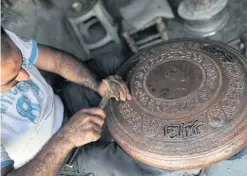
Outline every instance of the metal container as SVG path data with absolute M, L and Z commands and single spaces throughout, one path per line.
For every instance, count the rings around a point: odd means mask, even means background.
M 171 170 L 204 168 L 234 155 L 247 145 L 247 77 L 247 66 L 243 58 L 232 48 L 219 42 L 203 40 L 180 40 L 159 44 L 143 51 L 131 58 L 127 62 L 118 72 L 124 79 L 128 85 L 134 100 L 124 102 L 110 101 L 106 109 L 107 115 L 107 125 L 112 135 L 120 146 L 129 154 L 136 159 L 153 166 Z
M 201 1 L 195 0 L 184 0 L 179 6 L 178 10 L 178 14 L 185 20 L 184 25 L 187 32 L 189 33 L 193 36 L 200 37 L 205 37 L 213 35 L 223 27 L 228 22 L 229 16 L 228 11 L 227 13 L 226 7 L 228 0 L 199 0 Z

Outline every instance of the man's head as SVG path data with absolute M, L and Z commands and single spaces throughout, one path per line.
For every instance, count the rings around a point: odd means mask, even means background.
M 22 67 L 22 61 L 23 61 L 21 52 L 20 51 L 12 41 L 7 34 L 3 28 L 1 26 L 1 61 L 0 65 L 1 73 L 0 88 L 1 92 L 7 91 L 17 83 L 20 81 L 24 81 L 29 79 L 29 75 Z

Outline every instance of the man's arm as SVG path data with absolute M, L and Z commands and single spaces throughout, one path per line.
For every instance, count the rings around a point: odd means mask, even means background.
M 10 170 L 10 167 L 1 170 L 1 175 L 6 176 L 44 176 L 57 175 L 58 172 L 65 158 L 68 154 L 72 148 L 82 146 L 88 143 L 98 140 L 100 136 L 101 132 L 101 128 L 104 122 L 105 115 L 104 111 L 100 108 L 92 108 L 88 109 L 83 109 L 75 114 L 65 126 L 52 138 L 34 158 L 29 162 L 23 166 L 15 170 Z
M 62 130 L 56 134 L 43 148 L 36 157 L 35 157 L 28 163 L 16 170 L 5 169 L 1 170 L 1 172 L 3 176 L 8 175 L 6 176 L 19 175 L 30 175 L 35 176 L 52 175 L 56 175 L 65 158 L 73 147 L 72 143 L 68 141 L 68 140 L 65 136 L 63 130 Z
M 87 67 L 85 63 L 81 62 L 80 62 L 74 57 L 66 53 L 53 48 L 50 48 L 42 45 L 38 45 L 39 53 L 38 59 L 36 63 L 37 67 L 43 70 L 55 73 L 65 78 L 66 79 L 78 84 L 83 85 L 87 87 L 96 91 L 98 91 L 98 89 L 100 81 L 94 73 Z
M 99 93 L 99 95 L 110 98 L 114 97 L 121 100 L 125 101 L 126 99 L 130 100 L 131 96 L 128 89 L 126 85 L 123 81 L 120 76 L 114 75 L 116 76 L 110 76 L 103 81 L 98 79 L 96 75 L 87 67 L 85 63 L 79 61 L 74 57 L 62 51 L 52 48 L 41 45 L 38 45 L 39 53 L 38 58 L 36 62 L 36 66 L 42 70 L 43 70 L 55 73 L 65 78 L 66 79 L 78 84 L 83 85 L 89 88 L 94 90 Z

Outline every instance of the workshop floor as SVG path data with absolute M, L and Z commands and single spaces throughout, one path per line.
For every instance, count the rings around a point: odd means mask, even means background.
M 53 0 L 55 6 L 50 9 L 40 5 L 35 6 L 30 0 L 20 0 L 13 8 L 14 13 L 11 14 L 6 20 L 2 21 L 4 26 L 9 29 L 13 31 L 19 35 L 29 37 L 36 39 L 39 43 L 44 44 L 58 48 L 73 54 L 82 60 L 86 59 L 85 58 L 85 53 L 80 47 L 78 42 L 73 33 L 66 22 L 65 17 L 66 9 L 70 5 L 70 1 L 64 0 L 57 1 Z M 230 0 L 228 6 L 230 17 L 228 24 L 221 30 L 213 36 L 208 38 L 219 41 L 225 42 L 229 41 L 238 37 L 242 32 L 247 31 L 247 0 Z M 178 38 L 191 37 L 188 33 L 186 33 L 183 27 L 183 23 L 182 19 L 177 16 L 172 20 L 167 20 L 169 38 L 172 39 Z M 118 11 L 120 7 L 126 4 L 132 0 L 104 0 L 107 8 L 110 12 L 116 19 L 121 18 Z M 169 0 L 175 10 L 178 4 L 182 0 Z
M 231 161 L 223 161 L 213 166 L 208 169 L 209 176 L 247 176 L 247 154 L 240 159 L 235 160 Z
M 13 7 L 13 11 L 14 11 L 8 19 L 4 19 L 3 24 L 4 27 L 16 33 L 21 36 L 24 36 L 36 39 L 39 43 L 44 44 L 58 48 L 73 54 L 82 60 L 84 60 L 85 54 L 80 47 L 75 37 L 72 32 L 69 32 L 69 28 L 65 21 L 65 15 L 66 9 L 69 5 L 70 1 L 64 0 L 57 1 L 53 0 L 56 6 L 49 10 L 43 6 L 35 6 L 28 0 L 22 0 Z M 211 39 L 224 42 L 237 38 L 243 32 L 247 30 L 247 0 L 229 0 L 228 8 L 230 13 L 230 18 L 228 24 L 223 29 L 213 36 L 209 37 Z M 247 156 L 240 159 L 232 161 L 223 161 L 209 168 L 209 176 L 247 176 Z M 168 20 L 167 25 L 168 23 L 169 35 L 170 39 L 179 38 L 190 37 L 184 30 L 182 21 L 178 16 L 173 20 Z M 112 13 L 118 20 L 119 16 L 117 9 L 131 0 L 106 0 L 106 2 L 108 9 L 113 9 Z M 174 0 L 172 6 L 176 9 L 176 4 Z M 178 3 L 180 0 L 176 0 Z

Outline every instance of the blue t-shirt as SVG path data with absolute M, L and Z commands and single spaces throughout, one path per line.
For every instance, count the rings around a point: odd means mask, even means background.
M 6 30 L 7 34 L 20 50 L 23 58 L 23 63 L 22 68 L 26 70 L 30 75 L 30 79 L 26 81 L 20 81 L 8 91 L 0 93 L 1 101 L 1 168 L 2 168 L 14 163 L 14 167 L 17 168 L 21 166 L 33 158 L 47 141 L 51 138 L 54 133 L 58 131 L 62 124 L 63 118 L 63 105 L 59 97 L 55 95 L 50 85 L 48 84 L 34 65 L 38 57 L 38 49 L 36 41 L 32 40 L 23 40 L 11 32 Z

